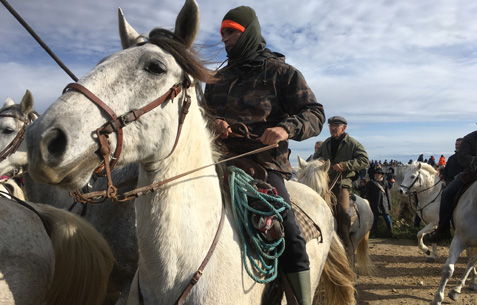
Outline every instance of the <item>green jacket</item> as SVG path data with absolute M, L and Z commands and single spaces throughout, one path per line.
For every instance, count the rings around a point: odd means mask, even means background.
M 332 166 L 339 163 L 344 170 L 342 173 L 342 179 L 341 186 L 350 189 L 352 185 L 352 182 L 358 173 L 358 171 L 367 167 L 369 162 L 367 154 L 363 146 L 356 140 L 346 133 L 339 145 L 338 150 L 334 159 L 331 156 L 331 137 L 325 140 L 319 149 L 314 155 L 314 159 L 320 158 L 320 157 L 326 160 L 330 160 Z M 332 184 L 338 173 L 330 167 L 329 174 L 330 182 Z M 338 180 L 337 185 L 341 182 Z

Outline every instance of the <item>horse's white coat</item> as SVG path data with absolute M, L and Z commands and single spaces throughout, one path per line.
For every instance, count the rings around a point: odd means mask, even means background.
M 139 304 L 138 281 L 145 304 L 172 304 L 186 286 L 206 255 L 218 226 L 222 204 L 220 182 L 214 167 L 209 167 L 169 183 L 158 191 L 136 199 L 137 234 L 139 247 L 139 266 L 130 293 L 128 304 Z M 74 91 L 69 91 L 61 96 L 28 131 L 29 170 L 35 179 L 74 188 L 84 185 L 101 161 L 94 152 L 99 148 L 93 130 L 106 122 L 101 110 L 82 95 Z M 172 155 L 168 157 L 176 137 L 180 108 L 185 95 L 184 90 L 174 101 L 170 100 L 125 128 L 123 151 L 118 161 L 119 165 L 135 162 L 140 164 L 138 187 L 144 186 L 214 162 L 213 136 L 207 128 L 193 88 L 187 90 L 193 101 L 183 127 L 177 147 Z M 167 91 L 176 83 L 182 80 L 183 73 L 173 57 L 151 43 L 121 51 L 108 57 L 78 82 L 93 92 L 118 114 L 142 107 Z M 239 237 L 229 205 L 223 231 L 214 254 L 205 269 L 201 279 L 188 297 L 186 304 L 260 304 L 264 286 L 253 281 L 244 271 L 239 243 Z M 336 237 L 331 212 L 324 201 L 312 190 L 306 186 L 287 183 L 292 198 L 306 199 L 306 205 L 317 220 L 323 233 L 323 244 L 313 240 L 306 246 L 310 255 L 312 273 L 312 289 L 316 289 L 332 240 Z M 165 68 L 163 73 L 151 73 L 147 68 L 151 62 L 158 63 Z M 115 136 L 110 136 L 113 151 L 116 145 Z M 61 141 L 64 145 L 54 147 L 52 155 L 50 148 Z
M 426 163 L 415 162 L 407 166 L 408 168 L 401 184 L 400 191 L 402 193 L 407 193 L 416 192 L 418 200 L 418 204 L 416 210 L 418 214 L 426 225 L 417 234 L 418 246 L 424 253 L 428 254 L 427 262 L 434 262 L 438 255 L 438 251 L 437 244 L 432 244 L 432 251 L 424 244 L 424 236 L 430 233 L 437 227 L 439 219 L 439 210 L 442 190 L 444 182 L 442 182 L 436 170 Z

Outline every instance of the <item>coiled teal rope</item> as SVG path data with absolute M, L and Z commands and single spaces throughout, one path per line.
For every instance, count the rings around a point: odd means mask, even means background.
M 276 279 L 278 272 L 278 260 L 285 248 L 285 241 L 283 237 L 274 242 L 270 242 L 263 239 L 259 231 L 254 228 L 250 219 L 250 213 L 266 216 L 276 215 L 280 222 L 284 222 L 280 213 L 291 208 L 289 204 L 280 197 L 266 194 L 259 192 L 249 183 L 253 178 L 239 168 L 231 166 L 227 168 L 229 176 L 229 182 L 231 197 L 232 209 L 234 214 L 234 218 L 237 225 L 243 247 L 243 259 L 245 268 L 250 277 L 258 283 L 267 283 Z M 265 203 L 268 208 L 267 211 L 263 211 L 255 209 L 249 205 L 247 197 L 252 197 L 260 200 Z M 249 251 L 245 232 L 248 236 L 254 251 Z M 248 261 L 250 261 L 254 270 L 260 276 L 256 276 L 249 267 Z M 277 209 L 270 202 L 278 202 L 280 207 Z

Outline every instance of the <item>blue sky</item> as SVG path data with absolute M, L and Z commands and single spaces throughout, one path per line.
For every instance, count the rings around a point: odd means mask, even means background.
M 268 47 L 286 55 L 287 61 L 301 71 L 320 102 L 324 105 L 326 116 L 341 115 L 349 121 L 347 132 L 364 145 L 371 159 L 397 159 L 405 162 L 411 159 L 416 160 L 419 154 L 449 157 L 453 152 L 455 139 L 477 130 L 477 2 L 464 0 L 411 0 L 389 1 L 382 0 L 270 1 L 227 1 L 197 0 L 201 11 L 201 27 L 198 40 L 204 55 L 217 54 L 216 62 L 225 59 L 218 31 L 222 18 L 228 10 L 240 5 L 247 5 L 256 9 Z M 147 33 L 154 27 L 173 29 L 175 18 L 183 3 L 177 0 L 98 1 L 88 0 L 8 0 L 11 4 L 76 76 L 81 77 L 104 57 L 120 49 L 117 21 L 117 7 L 122 8 L 130 24 L 140 33 Z M 63 88 L 71 80 L 4 7 L 0 5 L 0 36 L 3 42 L 0 51 L 0 101 L 10 97 L 19 103 L 27 88 L 34 94 L 36 111 L 42 113 L 60 95 Z M 330 134 L 326 125 L 320 136 L 301 142 L 291 141 L 292 163 L 296 163 L 296 154 L 306 158 L 313 152 L 314 141 L 326 139 Z

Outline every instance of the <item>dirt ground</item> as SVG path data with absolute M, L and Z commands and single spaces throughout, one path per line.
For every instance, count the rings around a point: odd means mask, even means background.
M 417 241 L 413 240 L 391 239 L 370 239 L 370 254 L 377 270 L 377 276 L 360 276 L 357 282 L 357 305 L 374 305 L 421 304 L 429 304 L 433 299 L 440 282 L 442 267 L 448 256 L 448 246 L 438 246 L 439 256 L 435 263 L 425 263 L 426 257 L 417 247 Z M 457 263 L 453 276 L 446 285 L 444 304 L 456 304 L 477 305 L 477 292 L 464 287 L 459 300 L 455 302 L 448 298 L 447 294 L 463 274 L 467 260 L 464 251 Z

